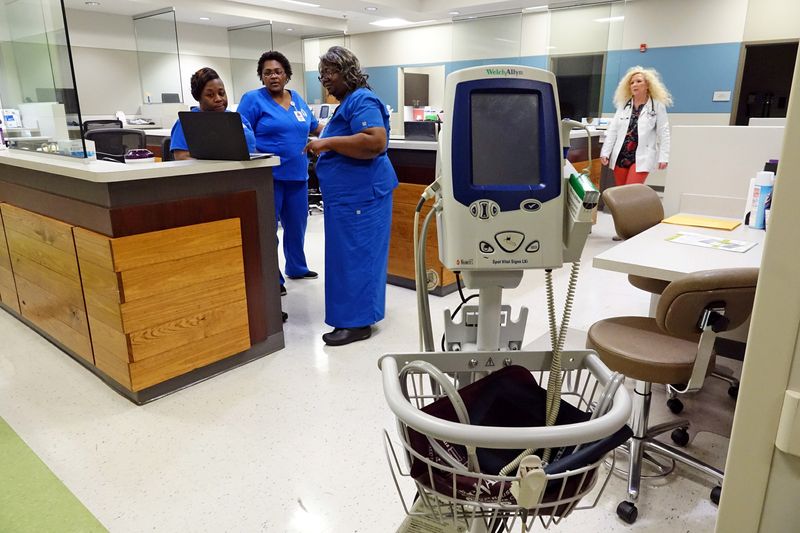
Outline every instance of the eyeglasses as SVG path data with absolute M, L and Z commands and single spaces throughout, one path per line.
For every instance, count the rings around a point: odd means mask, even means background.
M 318 81 L 323 81 L 323 79 L 329 79 L 335 76 L 336 75 L 340 74 L 340 71 L 336 69 L 324 69 L 320 71 L 320 76 L 318 76 Z
M 283 69 L 277 69 L 273 70 L 269 69 L 264 69 L 262 72 L 262 77 L 268 78 L 274 75 L 281 77 L 285 72 Z

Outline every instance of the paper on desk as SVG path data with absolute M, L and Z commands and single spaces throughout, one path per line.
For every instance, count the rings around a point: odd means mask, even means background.
M 667 238 L 667 241 L 690 245 L 717 249 L 741 253 L 745 252 L 754 247 L 757 243 L 753 242 L 736 240 L 717 237 L 706 235 L 682 232 Z
M 662 222 L 672 224 L 687 226 L 705 227 L 713 229 L 732 230 L 739 226 L 742 223 L 738 220 L 732 219 L 719 219 L 715 218 L 684 214 L 677 214 L 663 220 Z

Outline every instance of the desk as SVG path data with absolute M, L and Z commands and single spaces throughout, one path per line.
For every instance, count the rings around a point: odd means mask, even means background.
M 745 267 L 760 267 L 765 232 L 742 225 L 731 231 L 718 230 L 661 223 L 641 233 L 596 256 L 592 264 L 596 268 L 663 280 L 672 281 L 688 273 L 704 270 Z M 679 232 L 687 232 L 758 243 L 745 253 L 739 253 L 669 242 L 665 239 Z
M 674 281 L 682 276 L 696 271 L 726 268 L 760 268 L 766 231 L 751 229 L 743 224 L 731 231 L 661 223 L 641 233 L 594 257 L 592 265 L 596 268 L 668 281 Z M 681 231 L 752 242 L 757 242 L 756 246 L 744 253 L 740 253 L 669 242 L 667 238 Z M 745 324 L 734 330 L 724 333 L 723 337 L 736 341 L 745 341 L 749 327 L 749 319 Z M 651 294 L 650 316 L 654 316 L 659 296 Z

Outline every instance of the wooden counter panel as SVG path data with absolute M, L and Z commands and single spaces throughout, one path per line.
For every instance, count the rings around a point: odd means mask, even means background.
M 206 223 L 169 229 L 113 239 L 111 245 L 114 268 L 118 272 L 199 255 L 241 245 L 240 219 L 227 219 Z
M 13 255 L 13 271 L 15 276 L 26 280 L 48 292 L 69 306 L 78 309 L 84 309 L 84 297 L 80 282 L 49 269 L 21 255 Z
M 121 305 L 124 332 L 129 333 L 158 326 L 165 323 L 187 317 L 194 316 L 207 310 L 233 302 L 245 299 L 244 280 L 241 275 L 233 275 L 206 283 L 195 285 L 144 299 L 126 302 Z
M 68 305 L 53 295 L 22 278 L 16 277 L 22 317 L 23 316 L 41 328 L 58 341 L 91 364 L 94 364 L 94 360 L 85 311 Z
M 129 390 L 133 390 L 131 382 L 128 360 L 123 360 L 107 350 L 104 346 L 95 344 L 94 346 L 95 360 L 96 367 L 106 374 L 112 379 Z
M 48 245 L 19 232 L 12 226 L 6 224 L 6 234 L 9 250 L 13 264 L 15 256 L 21 256 L 69 279 L 75 281 L 79 281 L 78 265 L 75 256 L 74 249 L 72 254 Z
M 274 217 L 259 219 L 257 197 L 255 191 L 243 191 L 210 198 L 196 198 L 150 205 L 139 205 L 112 209 L 112 215 L 115 236 L 121 237 L 170 228 L 181 227 L 238 217 L 240 221 L 242 254 L 244 259 L 244 275 L 246 282 L 248 313 L 252 345 L 265 340 L 270 335 L 281 330 L 277 263 L 262 264 L 262 241 L 274 244 L 274 236 L 262 235 L 262 228 L 274 228 Z M 274 279 L 275 286 L 268 290 L 265 284 L 267 279 Z M 275 301 L 267 301 L 266 294 L 274 295 Z M 272 206 L 271 189 L 268 204 Z
M 134 361 L 138 361 L 150 357 L 190 344 L 221 333 L 234 327 L 247 326 L 246 301 L 241 300 L 188 317 L 183 318 L 148 329 L 131 333 L 128 337 L 130 341 L 130 352 Z
M 15 281 L 14 282 L 12 264 L 6 240 L 5 231 L 2 215 L 0 211 L 0 301 L 18 314 L 20 313 Z
M 71 225 L 28 211 L 4 203 L 1 208 L 5 225 L 30 238 L 64 252 L 70 256 L 74 255 L 75 251 Z
M 83 262 L 89 262 L 97 266 L 106 271 L 114 271 L 114 264 L 111 249 L 110 239 L 106 236 L 80 227 L 74 227 L 73 232 L 76 249 L 83 269 Z
M 120 281 L 124 291 L 124 301 L 132 301 L 165 292 L 207 282 L 232 275 L 244 275 L 241 241 L 231 241 L 234 246 L 230 248 L 167 262 L 163 262 L 125 271 L 119 273 Z
M 248 326 L 237 327 L 152 357 L 147 358 L 130 364 L 129 368 L 131 376 L 132 390 L 138 391 L 212 363 L 216 361 L 243 351 L 249 348 L 250 344 Z

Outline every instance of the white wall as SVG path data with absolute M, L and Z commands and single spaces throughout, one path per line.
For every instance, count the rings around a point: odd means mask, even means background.
M 350 48 L 359 58 L 363 66 L 410 65 L 446 62 L 452 60 L 452 24 L 446 24 L 424 27 L 362 34 L 350 35 Z M 306 49 L 306 62 L 307 66 L 310 57 L 316 58 L 321 54 L 311 55 Z M 313 63 L 315 70 L 317 64 L 316 59 Z
M 747 12 L 743 41 L 787 40 L 800 38 L 800 3 L 796 0 L 751 0 Z

